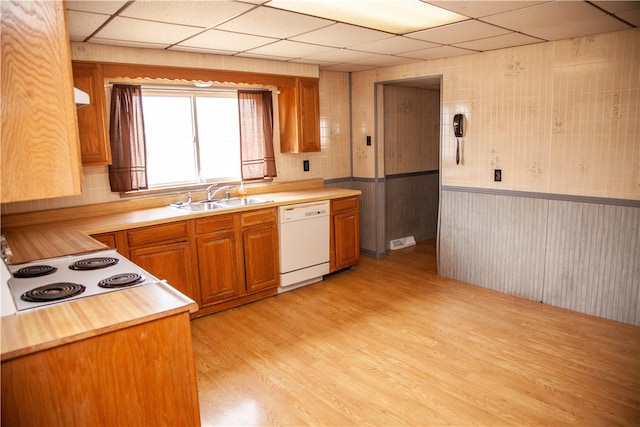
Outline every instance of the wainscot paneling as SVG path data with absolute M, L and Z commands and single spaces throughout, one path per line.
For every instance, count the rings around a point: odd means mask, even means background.
M 559 201 L 550 201 L 546 259 L 545 295 L 544 301 L 553 305 L 628 323 L 640 325 L 640 208 Z
M 547 211 L 547 201 L 543 200 L 472 193 L 459 191 L 441 191 L 441 216 L 438 259 L 439 263 L 438 270 L 441 275 L 532 300 L 541 301 L 543 294 L 544 262 L 544 241 Z
M 437 238 L 437 228 L 439 189 L 439 176 L 438 171 L 426 172 L 386 176 L 386 188 L 385 192 L 386 202 L 386 237 L 385 242 L 387 249 L 391 240 L 413 235 L 416 241 L 422 241 Z
M 362 191 L 360 199 L 360 219 L 361 241 L 361 251 L 363 254 L 379 258 L 385 256 L 385 235 L 379 231 L 384 229 L 384 220 L 385 216 L 384 207 L 384 190 L 385 184 L 383 180 L 360 178 L 354 178 L 353 183 L 353 188 Z
M 477 189 L 451 189 L 443 188 L 440 201 L 441 207 L 438 260 L 441 275 L 514 295 L 589 314 L 640 326 L 640 206 L 635 202 L 585 198 L 562 200 L 562 196 L 533 193 L 507 194 L 484 193 Z

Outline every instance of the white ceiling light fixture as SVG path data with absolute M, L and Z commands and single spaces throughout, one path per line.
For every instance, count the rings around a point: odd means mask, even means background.
M 437 7 L 419 0 L 270 0 L 266 5 L 281 9 L 305 14 L 387 32 L 399 35 L 470 19 L 468 17 Z
M 194 86 L 200 88 L 207 88 L 212 86 L 214 82 L 210 81 L 195 80 L 194 82 Z

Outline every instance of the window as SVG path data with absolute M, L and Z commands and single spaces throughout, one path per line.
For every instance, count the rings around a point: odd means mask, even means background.
M 222 90 L 214 91 L 193 91 L 148 89 L 143 88 L 143 108 L 147 158 L 147 169 L 149 188 L 212 181 L 241 181 L 240 163 L 240 139 L 237 91 Z

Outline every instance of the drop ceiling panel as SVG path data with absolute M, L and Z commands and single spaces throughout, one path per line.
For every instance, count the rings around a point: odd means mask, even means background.
M 202 28 L 193 27 L 163 23 L 120 17 L 116 17 L 111 21 L 96 34 L 96 38 L 125 41 L 170 45 L 192 36 L 202 31 Z
M 459 56 L 475 53 L 477 51 L 449 46 L 442 46 L 435 48 L 403 53 L 402 56 L 422 60 L 428 60 Z
M 557 40 L 585 36 L 593 33 L 594 31 L 598 33 L 603 33 L 622 30 L 626 28 L 627 26 L 615 18 L 607 15 L 599 16 L 599 17 L 549 26 L 544 26 L 529 30 L 529 34 L 548 40 Z
M 335 49 L 330 51 L 318 54 L 303 57 L 306 59 L 334 62 L 338 63 L 345 62 L 351 62 L 367 58 L 371 58 L 375 56 L 370 53 L 356 51 L 345 49 Z
M 225 50 L 233 52 L 241 52 L 259 47 L 277 41 L 277 39 L 224 31 L 214 29 L 203 32 L 183 42 L 179 43 L 180 46 L 189 47 L 194 47 L 206 49 L 210 49 Z
M 482 20 L 493 24 L 523 32 L 528 32 L 537 28 L 566 24 L 570 22 L 580 21 L 605 15 L 605 13 L 594 7 L 584 2 L 564 1 L 559 2 L 549 2 L 495 15 L 484 17 Z
M 250 11 L 232 20 L 218 26 L 217 29 L 263 36 L 279 38 L 286 38 L 318 29 L 336 23 L 333 21 L 265 7 L 261 7 Z
M 305 56 L 313 55 L 334 50 L 334 48 L 330 47 L 297 42 L 287 40 L 283 40 L 253 49 L 246 53 L 294 58 L 299 58 Z
M 127 3 L 127 1 L 99 1 L 91 0 L 87 1 L 65 1 L 66 9 L 80 11 L 91 12 L 110 15 L 115 13 Z
M 619 17 L 625 21 L 637 27 L 640 26 L 640 9 L 634 9 L 636 10 L 623 11 L 616 14 Z
M 457 47 L 479 51 L 486 51 L 500 49 L 514 46 L 518 46 L 542 42 L 543 40 L 520 33 L 510 33 L 499 36 L 459 43 L 455 45 Z
M 353 26 L 341 23 L 338 23 L 291 38 L 291 40 L 316 44 L 340 48 L 352 46 L 384 39 L 391 36 L 389 33 Z
M 410 63 L 415 62 L 412 58 L 408 58 L 399 56 L 387 55 L 378 55 L 358 60 L 349 61 L 354 64 L 359 64 L 373 66 L 379 66 L 383 63 L 383 66 L 388 66 L 401 65 Z
M 73 10 L 69 10 L 67 13 L 69 37 L 71 41 L 82 41 L 92 34 L 103 24 L 109 19 L 110 15 L 107 15 L 77 11 Z
M 407 37 L 428 41 L 441 44 L 455 44 L 472 40 L 498 36 L 510 33 L 509 30 L 486 23 L 475 20 L 469 20 L 436 28 L 408 34 Z
M 253 8 L 257 6 L 249 4 L 237 2 L 203 1 L 135 1 L 120 14 L 123 16 L 160 22 L 171 23 L 208 28 L 221 23 Z
M 426 41 L 414 39 L 402 36 L 394 36 L 380 40 L 351 46 L 352 49 L 368 52 L 383 54 L 392 54 L 415 50 L 430 48 L 439 46 L 439 44 L 427 42 Z

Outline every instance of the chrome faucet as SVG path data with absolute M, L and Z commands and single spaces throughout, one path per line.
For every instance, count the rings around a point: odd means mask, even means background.
M 207 200 L 212 200 L 219 191 L 226 189 L 231 189 L 231 186 L 227 185 L 226 185 L 216 188 L 219 185 L 215 183 L 210 185 L 206 188 L 206 192 Z M 226 199 L 230 198 L 230 194 L 227 190 L 226 195 Z

